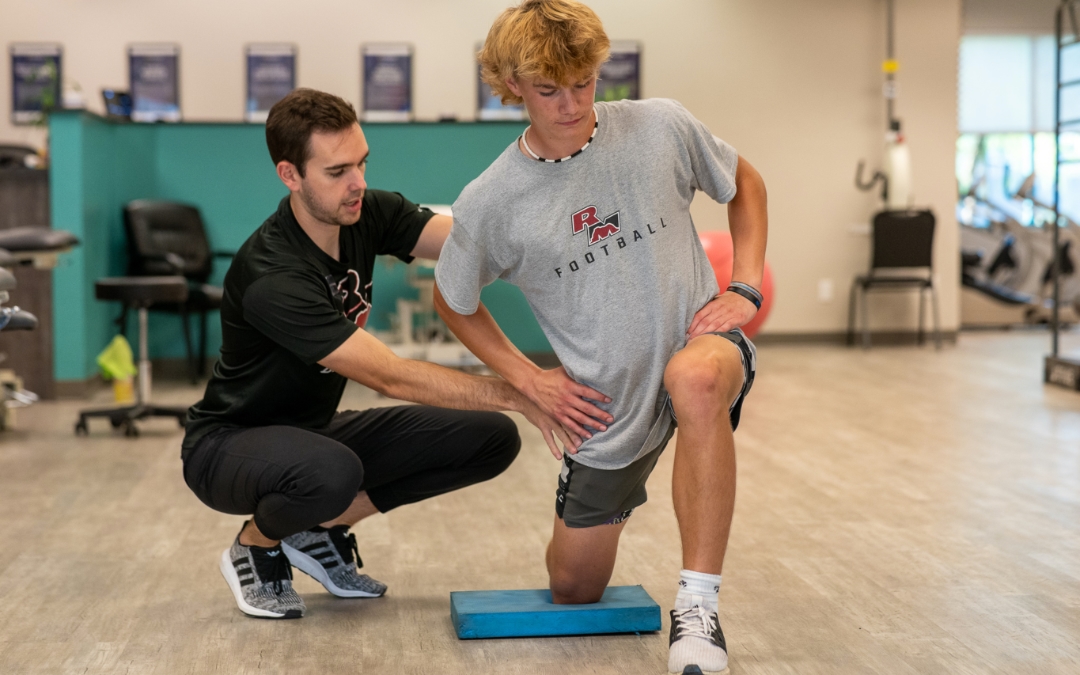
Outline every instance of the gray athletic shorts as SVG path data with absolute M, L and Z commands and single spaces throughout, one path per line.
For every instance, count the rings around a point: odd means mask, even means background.
M 589 467 L 574 461 L 569 453 L 565 453 L 558 483 L 556 503 L 556 513 L 569 528 L 581 528 L 620 523 L 631 515 L 634 509 L 647 501 L 645 483 L 674 432 L 674 424 L 655 449 L 627 466 L 619 469 L 598 469 Z M 752 386 L 756 372 L 756 348 L 739 328 L 725 333 L 715 333 L 735 344 L 740 349 L 744 374 L 743 388 L 728 410 L 733 430 L 738 427 L 742 404 Z M 673 419 L 675 414 L 671 407 Z

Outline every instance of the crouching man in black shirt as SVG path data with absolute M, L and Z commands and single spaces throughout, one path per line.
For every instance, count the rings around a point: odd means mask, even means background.
M 547 442 L 572 442 L 566 432 L 502 379 L 472 376 L 431 364 L 401 359 L 363 329 L 371 306 L 372 274 L 376 254 L 437 259 L 452 220 L 420 208 L 398 194 L 366 189 L 364 176 L 370 151 L 352 106 L 336 96 L 300 88 L 272 107 L 266 127 L 267 144 L 279 176 L 291 193 L 242 246 L 225 277 L 222 309 L 223 347 L 203 399 L 191 408 L 182 452 L 185 480 L 202 502 L 223 513 L 253 515 L 221 558 L 219 566 L 242 612 L 258 617 L 297 618 L 304 615 L 304 603 L 291 587 L 291 566 L 298 567 L 340 597 L 379 597 L 387 587 L 356 570 L 362 565 L 349 527 L 365 517 L 496 477 L 510 465 L 521 446 L 515 424 L 496 410 L 517 410 L 543 430 Z M 336 412 L 347 379 L 353 379 L 389 397 L 428 405 Z

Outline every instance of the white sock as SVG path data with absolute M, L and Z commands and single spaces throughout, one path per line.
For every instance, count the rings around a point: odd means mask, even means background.
M 689 570 L 682 570 L 675 605 L 676 612 L 683 612 L 694 607 L 700 608 L 682 616 L 692 622 L 690 626 L 697 626 L 698 636 L 680 631 L 679 636 L 670 646 L 668 667 L 670 673 L 682 673 L 688 665 L 696 665 L 706 673 L 718 673 L 726 670 L 728 661 L 726 650 L 707 638 L 716 627 L 717 618 L 718 592 L 723 577 Z
M 685 569 L 680 572 L 679 590 L 675 602 L 675 610 L 681 610 L 688 609 L 695 605 L 699 605 L 711 612 L 718 612 L 718 593 L 722 580 L 722 576 L 703 573 Z

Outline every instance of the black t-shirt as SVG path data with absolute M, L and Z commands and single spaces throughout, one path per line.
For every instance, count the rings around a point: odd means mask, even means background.
M 373 268 L 376 254 L 394 255 L 408 263 L 419 236 L 433 213 L 412 203 L 396 193 L 368 189 L 364 197 L 359 223 L 341 228 L 339 260 L 334 260 L 315 245 L 296 221 L 288 196 L 281 201 L 277 212 L 265 221 L 241 247 L 225 277 L 221 314 L 223 345 L 203 399 L 189 409 L 184 455 L 207 433 L 222 426 L 246 427 L 284 425 L 315 429 L 325 427 L 336 412 L 347 379 L 317 364 L 366 324 L 371 309 Z

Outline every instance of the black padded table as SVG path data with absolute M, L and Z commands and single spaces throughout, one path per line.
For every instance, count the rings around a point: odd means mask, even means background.
M 138 310 L 139 322 L 139 343 L 138 382 L 136 402 L 133 406 L 81 411 L 75 427 L 76 434 L 88 434 L 88 419 L 94 417 L 108 417 L 113 428 L 123 427 L 126 436 L 139 436 L 134 421 L 155 416 L 174 417 L 182 427 L 186 421 L 186 408 L 155 406 L 150 403 L 151 379 L 151 369 L 148 353 L 148 308 L 157 303 L 177 303 L 186 301 L 188 290 L 187 280 L 181 276 L 149 276 L 145 277 L 118 277 L 98 279 L 95 283 L 95 295 L 98 300 L 118 301 Z
M 68 249 L 79 243 L 77 238 L 71 233 L 63 230 L 55 230 L 47 227 L 31 226 L 25 226 L 0 230 L 0 247 L 14 253 L 26 251 L 55 251 Z
M 148 307 L 157 303 L 172 303 L 183 302 L 187 299 L 188 287 L 186 279 L 182 276 L 136 276 L 132 277 L 115 277 L 98 279 L 95 283 L 95 297 L 100 300 L 124 302 L 133 307 Z
M 0 246 L 16 264 L 29 264 L 42 269 L 50 269 L 56 266 L 57 255 L 70 250 L 79 244 L 79 239 L 67 231 L 35 226 L 24 226 L 0 230 Z M 0 263 L 1 266 L 11 263 Z

